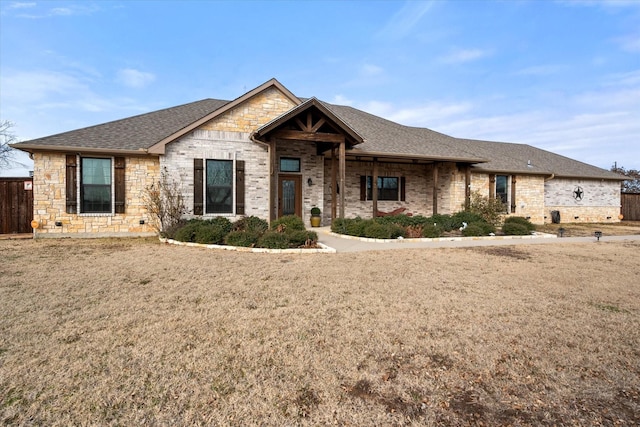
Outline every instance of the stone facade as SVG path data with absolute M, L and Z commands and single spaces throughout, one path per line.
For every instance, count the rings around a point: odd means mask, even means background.
M 157 157 L 127 157 L 125 161 L 125 214 L 66 214 L 66 153 L 34 153 L 34 220 L 39 224 L 34 233 L 36 237 L 53 237 L 95 235 L 105 236 L 132 235 L 152 235 L 155 231 L 150 223 L 143 200 L 144 189 L 159 178 L 159 161 Z M 145 224 L 139 224 L 142 219 Z M 56 227 L 56 222 L 62 224 Z
M 551 222 L 551 211 L 556 210 L 560 212 L 561 222 L 619 222 L 620 206 L 620 181 L 558 178 L 554 178 L 545 182 L 544 189 L 544 206 L 545 222 Z M 581 197 L 576 196 L 577 191 Z

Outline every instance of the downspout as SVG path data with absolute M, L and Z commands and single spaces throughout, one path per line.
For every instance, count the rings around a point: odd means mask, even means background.
M 547 182 L 555 178 L 555 174 L 553 172 L 548 178 L 544 178 L 544 181 Z

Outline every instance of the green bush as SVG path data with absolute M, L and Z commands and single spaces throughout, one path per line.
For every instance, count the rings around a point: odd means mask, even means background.
M 208 244 L 223 244 L 225 236 L 232 230 L 232 222 L 226 217 L 216 217 L 200 222 L 195 232 L 194 239 L 195 243 Z
M 307 241 L 316 242 L 318 238 L 316 233 L 312 231 L 302 230 L 296 230 L 292 231 L 283 233 L 287 236 L 289 242 L 288 247 L 293 248 L 304 246 Z
M 469 225 L 472 223 L 480 222 L 484 222 L 483 217 L 476 213 L 468 211 L 461 211 L 454 214 L 451 219 L 452 221 L 452 229 L 458 229 L 463 226 L 463 223 L 467 223 Z
M 226 245 L 246 247 L 252 247 L 256 245 L 262 233 L 254 230 L 249 230 L 245 231 L 232 231 L 225 237 L 224 242 Z
M 530 232 L 535 231 L 535 225 L 530 222 L 530 221 L 523 217 L 517 216 L 510 216 L 505 219 L 504 224 L 518 224 L 522 225 Z
M 480 222 L 476 222 L 474 223 L 468 224 L 468 226 L 464 229 L 462 231 L 463 236 L 467 237 L 476 236 L 483 236 L 489 234 L 485 232 L 484 228 Z
M 310 212 L 312 216 L 319 216 L 321 215 L 321 211 L 320 208 L 314 206 L 314 207 L 311 208 Z
M 358 217 L 351 219 L 336 219 L 332 221 L 331 230 L 336 233 L 355 236 L 362 237 L 364 236 L 364 228 L 373 220 L 364 220 Z
M 271 230 L 275 230 L 279 228 L 284 228 L 282 229 L 290 231 L 297 230 L 305 230 L 305 226 L 303 221 L 300 217 L 293 215 L 286 215 L 288 216 L 283 216 L 273 221 L 271 225 Z
M 511 221 L 513 222 L 507 222 L 503 225 L 502 230 L 505 235 L 530 235 L 531 232 L 526 225 L 521 223 Z
M 428 218 L 427 224 L 433 225 L 434 223 L 440 228 L 445 231 L 450 231 L 457 227 L 455 227 L 454 220 L 451 215 L 443 214 L 435 214 Z
M 397 224 L 391 223 L 387 223 L 387 224 L 371 220 L 365 227 L 363 231 L 365 237 L 371 238 L 382 239 L 392 239 L 405 236 L 406 230 L 401 226 Z
M 271 230 L 264 233 L 259 239 L 256 246 L 261 248 L 278 249 L 285 249 L 289 248 L 289 240 L 288 236 L 284 233 L 280 233 L 276 231 Z
M 444 230 L 439 224 L 435 225 L 431 224 L 426 224 L 428 225 L 425 225 L 422 232 L 422 236 L 426 238 L 437 238 L 442 236 Z
M 174 239 L 179 241 L 186 242 L 195 242 L 195 236 L 196 232 L 200 226 L 201 220 L 189 220 L 180 228 L 175 232 Z
M 378 222 L 384 224 L 396 224 L 405 227 L 411 226 L 422 225 L 426 222 L 426 218 L 418 215 L 414 216 L 410 216 L 402 214 L 394 215 L 379 217 L 374 220 Z
M 237 231 L 256 232 L 261 233 L 265 232 L 269 226 L 267 221 L 263 219 L 259 218 L 255 216 L 248 216 L 240 219 L 233 224 L 232 230 Z

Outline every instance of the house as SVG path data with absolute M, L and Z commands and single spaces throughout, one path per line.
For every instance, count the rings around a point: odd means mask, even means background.
M 508 214 L 529 217 L 533 223 L 546 223 L 559 214 L 563 222 L 619 222 L 620 204 L 620 175 L 527 145 L 462 139 L 426 129 L 401 125 L 350 107 L 330 104 L 314 98 L 300 99 L 274 78 L 232 101 L 209 99 L 12 145 L 31 154 L 34 160 L 34 221 L 36 237 L 145 234 L 154 232 L 142 198 L 147 187 L 160 179 L 161 172 L 180 184 L 191 216 L 204 218 L 223 214 L 232 220 L 251 215 L 270 220 L 293 213 L 307 220 L 313 206 L 321 208 L 324 225 L 337 217 L 368 217 L 402 208 L 413 214 L 455 213 L 463 208 L 474 191 L 503 200 Z

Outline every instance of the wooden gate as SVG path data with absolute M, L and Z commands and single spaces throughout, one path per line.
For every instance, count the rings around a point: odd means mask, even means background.
M 640 193 L 621 193 L 621 213 L 623 216 L 623 220 L 640 221 Z
M 32 192 L 33 178 L 0 178 L 0 234 L 28 233 L 32 232 L 31 222 L 33 218 L 33 190 Z

